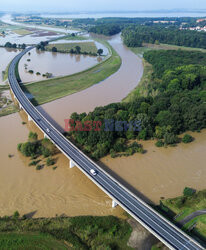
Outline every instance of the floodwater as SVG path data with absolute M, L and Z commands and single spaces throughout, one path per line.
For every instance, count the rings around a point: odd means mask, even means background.
M 41 42 L 41 41 L 45 41 L 56 38 L 61 37 L 58 34 L 47 37 L 49 36 L 43 36 L 35 37 L 29 34 L 30 35 L 21 36 L 17 34 L 11 32 L 11 31 L 4 37 L 0 36 L 0 45 L 3 46 L 7 43 L 6 42 L 14 43 L 18 44 L 22 44 L 24 43 L 28 45 L 31 44 L 37 44 Z
M 47 30 L 52 31 L 64 33 L 76 33 L 79 31 L 71 30 L 70 30 L 66 28 L 47 27 L 42 26 L 38 25 L 33 25 L 24 23 L 20 23 L 13 21 L 12 20 L 12 16 L 9 14 L 7 14 L 1 17 L 1 21 L 8 24 L 20 26 L 24 27 L 35 28 L 43 30 Z
M 30 56 L 27 54 L 23 56 L 19 63 L 19 72 L 22 82 L 30 82 L 34 81 L 45 80 L 46 78 L 41 75 L 43 74 L 47 73 L 52 73 L 52 77 L 63 76 L 73 74 L 87 69 L 95 65 L 101 61 L 101 57 L 97 57 L 85 55 L 77 55 L 66 53 L 56 53 L 45 51 L 40 51 L 33 49 Z M 28 71 L 33 70 L 35 74 L 30 74 Z M 40 75 L 36 75 L 37 71 L 42 74 Z M 26 70 L 24 66 L 26 64 L 28 65 Z M 29 59 L 32 61 L 27 61 Z
M 20 51 L 16 49 L 0 48 L 0 85 L 3 84 L 3 76 L 2 71 L 5 71 L 7 67 L 10 62 L 19 52 Z
M 62 35 L 62 30 L 60 31 L 57 30 L 59 29 L 54 29 L 48 28 L 48 29 L 36 27 L 37 26 L 24 25 L 17 23 L 11 21 L 11 16 L 9 15 L 5 15 L 0 18 L 1 21 L 12 25 L 16 25 L 20 27 L 20 28 L 24 27 L 31 28 L 32 33 L 27 35 L 19 35 L 13 32 L 9 29 L 6 29 L 6 37 L 0 36 L 0 45 L 5 45 L 6 42 L 9 42 L 19 44 L 24 44 L 22 43 L 29 44 L 36 44 L 42 41 L 45 41 L 59 37 L 64 35 L 63 33 Z M 49 31 L 51 32 L 46 32 Z
M 63 214 L 70 216 L 85 215 L 108 215 L 123 216 L 123 210 L 119 207 L 111 209 L 111 199 L 105 194 L 82 173 L 77 168 L 69 169 L 69 160 L 62 154 L 56 155 L 58 168 L 54 170 L 50 167 L 45 166 L 42 170 L 38 171 L 33 167 L 29 167 L 29 158 L 23 157 L 16 149 L 18 143 L 26 141 L 29 131 L 37 132 L 41 139 L 43 135 L 32 122 L 28 122 L 25 113 L 21 112 L 0 118 L 0 150 L 1 154 L 0 175 L 0 216 L 6 215 L 10 215 L 17 210 L 22 214 L 34 213 L 34 217 L 51 217 Z M 158 203 L 161 197 L 169 198 L 179 196 L 186 185 L 198 189 L 205 189 L 206 170 L 205 165 L 206 129 L 201 133 L 190 133 L 195 137 L 195 141 L 188 145 L 181 144 L 176 147 L 162 148 L 156 148 L 153 141 L 143 142 L 144 148 L 148 151 L 145 155 L 137 154 L 130 157 L 124 157 L 112 159 L 109 156 L 102 159 L 100 164 L 109 172 L 117 178 L 131 190 L 139 195 L 141 193 L 154 203 Z M 22 120 L 28 123 L 22 126 Z M 11 159 L 8 154 L 14 155 Z
M 110 214 L 122 216 L 123 210 L 119 207 L 111 209 L 111 199 L 109 198 L 76 168 L 69 169 L 69 161 L 61 154 L 57 155 L 57 164 L 58 168 L 54 170 L 50 167 L 45 166 L 42 170 L 38 171 L 33 167 L 28 167 L 29 159 L 22 156 L 16 149 L 18 143 L 26 141 L 29 130 L 36 131 L 42 138 L 42 134 L 31 121 L 23 126 L 21 121 L 27 121 L 26 115 L 22 112 L 0 118 L 0 150 L 1 154 L 0 173 L 0 216 L 6 215 L 10 215 L 17 210 L 22 214 L 34 214 L 34 217 L 47 217 L 64 214 L 69 216 L 82 215 L 106 215 Z M 143 155 L 139 154 L 126 158 L 124 157 L 113 159 L 106 157 L 101 160 L 105 168 L 112 173 L 118 178 L 129 188 L 135 193 L 139 192 L 143 194 L 153 202 L 158 203 L 161 197 L 174 197 L 181 194 L 184 187 L 188 186 L 199 189 L 205 188 L 205 181 L 206 173 L 205 162 L 206 130 L 200 134 L 191 134 L 196 138 L 195 141 L 187 145 L 181 144 L 174 148 L 156 148 L 153 141 L 142 142 L 147 153 Z M 98 106 L 120 101 L 138 84 L 143 72 L 143 68 L 141 60 L 129 50 L 123 46 L 119 36 L 115 36 L 110 42 L 122 58 L 122 65 L 119 71 L 104 81 L 85 90 L 39 107 L 63 127 L 64 123 L 64 119 L 69 117 L 72 112 L 88 112 Z M 8 154 L 14 155 L 11 159 Z
M 14 211 L 18 210 L 21 215 L 26 214 L 32 214 L 36 217 L 52 217 L 64 214 L 69 216 L 86 215 L 109 215 L 122 216 L 123 210 L 119 207 L 112 209 L 112 200 L 105 194 L 82 173 L 77 168 L 69 169 L 69 160 L 62 154 L 56 155 L 58 168 L 54 170 L 50 167 L 45 166 L 42 170 L 37 171 L 34 167 L 29 167 L 29 158 L 23 157 L 17 150 L 17 144 L 26 141 L 30 130 L 37 132 L 41 139 L 42 134 L 31 121 L 28 124 L 26 114 L 22 110 L 21 112 L 0 118 L 0 150 L 1 154 L 0 173 L 0 216 L 11 215 Z M 21 125 L 22 121 L 26 121 L 28 125 Z M 8 157 L 8 154 L 15 155 L 11 158 Z
M 119 102 L 125 97 L 136 87 L 142 76 L 143 72 L 143 67 L 141 59 L 133 53 L 127 48 L 123 45 L 121 40 L 120 35 L 115 35 L 109 42 L 122 58 L 122 64 L 119 70 L 114 74 L 108 78 L 103 81 L 84 90 L 66 97 L 57 100 L 40 106 L 49 114 L 59 125 L 64 126 L 64 119 L 68 118 L 74 112 L 87 112 L 92 111 L 95 107 L 109 104 L 113 102 Z
M 80 215 L 105 215 L 112 214 L 118 216 L 122 216 L 123 210 L 119 207 L 111 209 L 111 199 L 98 188 L 76 168 L 69 169 L 69 162 L 62 153 L 57 156 L 57 164 L 58 168 L 54 170 L 50 167 L 45 167 L 38 172 L 34 167 L 28 167 L 29 159 L 22 156 L 16 149 L 18 143 L 26 141 L 29 130 L 36 131 L 42 136 L 36 127 L 32 122 L 22 125 L 22 121 L 27 121 L 25 114 L 22 112 L 12 115 L 0 118 L 0 142 L 1 161 L 0 168 L 0 187 L 2 191 L 0 194 L 0 216 L 12 214 L 17 209 L 21 214 L 34 212 L 34 217 L 40 217 L 44 216 L 48 217 L 63 214 L 71 216 Z M 141 76 L 143 70 L 141 62 L 138 57 L 124 47 L 119 39 L 115 38 L 114 47 L 122 57 L 123 61 L 121 68 L 118 72 L 103 82 L 90 88 L 85 92 L 80 92 L 82 97 L 82 102 L 79 94 L 79 102 L 71 103 L 75 95 L 69 96 L 73 98 L 70 102 L 71 107 L 67 106 L 67 98 L 63 98 L 57 101 L 52 103 L 55 108 L 53 113 L 50 105 L 49 114 L 53 114 L 53 118 L 61 123 L 65 117 L 69 117 L 72 112 L 88 111 L 92 109 L 96 106 L 105 104 L 114 101 L 120 101 L 130 90 L 136 86 Z M 15 156 L 11 158 L 7 157 L 10 154 Z M 59 105 L 64 100 L 64 106 Z M 120 87 L 124 90 L 118 92 Z M 112 88 L 117 88 L 113 92 Z
M 205 189 L 206 169 L 206 157 L 205 153 L 206 145 L 206 130 L 204 130 L 200 133 L 196 133 L 188 132 L 196 139 L 191 144 L 185 144 L 181 143 L 177 147 L 157 148 L 154 141 L 141 142 L 147 152 L 144 154 L 136 154 L 130 157 L 124 157 L 112 159 L 110 156 L 102 158 L 103 168 L 117 176 L 117 178 L 123 179 L 123 182 L 134 192 L 139 192 L 145 196 L 151 201 L 158 204 L 161 198 L 161 197 L 168 198 L 176 197 L 182 195 L 183 189 L 186 187 L 190 187 L 199 190 Z

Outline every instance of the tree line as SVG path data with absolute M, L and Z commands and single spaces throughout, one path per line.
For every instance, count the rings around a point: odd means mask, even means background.
M 26 48 L 26 44 L 22 43 L 24 44 L 19 44 L 13 43 L 13 44 L 9 42 L 6 42 L 4 46 L 4 47 L 8 48 L 12 48 L 17 49 L 15 48 L 21 49 L 25 49 Z
M 93 27 L 92 26 L 89 30 L 89 32 L 100 34 L 102 34 L 107 36 L 111 36 L 119 33 L 120 31 L 121 33 L 121 27 L 119 25 L 115 24 L 104 24 L 100 25 L 97 25 Z
M 167 27 L 159 25 L 154 26 L 140 25 L 130 25 L 122 31 L 122 34 L 124 42 L 128 47 L 141 47 L 143 43 L 153 43 L 151 44 L 159 43 L 163 43 L 181 46 L 200 48 L 206 48 L 206 34 L 205 32 L 201 32 L 186 30 L 179 30 L 179 28 L 173 27 Z
M 74 122 L 81 121 L 83 127 L 85 121 L 102 121 L 102 127 L 101 131 L 90 131 L 72 131 L 67 134 L 68 137 L 94 158 L 98 159 L 110 153 L 112 157 L 119 155 L 121 151 L 126 153 L 123 155 L 130 155 L 136 152 L 144 152 L 140 144 L 130 145 L 130 140 L 138 139 L 145 140 L 153 138 L 157 138 L 157 146 L 170 145 L 180 142 L 178 135 L 187 131 L 198 131 L 206 127 L 206 77 L 205 54 L 200 52 L 195 56 L 196 52 L 192 52 L 177 50 L 179 51 L 150 51 L 145 54 L 145 59 L 152 63 L 154 72 L 151 81 L 151 88 L 155 88 L 157 93 L 155 97 L 149 94 L 145 97 L 141 96 L 135 96 L 130 102 L 124 103 L 115 103 L 102 107 L 96 107 L 93 112 L 78 114 L 74 112 L 71 116 Z M 123 121 L 141 121 L 141 131 L 104 131 L 104 119 L 110 120 Z M 168 62 L 164 68 L 163 72 L 159 73 L 162 66 L 161 62 L 161 58 L 167 58 Z M 187 135 L 183 138 L 185 143 L 192 141 Z M 197 61 L 200 56 L 202 56 L 202 61 Z M 182 58 L 182 63 L 177 59 L 175 58 Z

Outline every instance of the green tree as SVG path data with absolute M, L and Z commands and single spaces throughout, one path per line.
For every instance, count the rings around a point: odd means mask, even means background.
M 37 141 L 38 140 L 38 136 L 37 133 L 35 133 L 31 131 L 30 130 L 28 137 L 29 141 L 32 142 Z
M 80 54 L 81 50 L 81 47 L 79 46 L 75 46 L 76 53 L 79 54 Z
M 182 139 L 182 142 L 186 144 L 192 142 L 193 141 L 193 137 L 191 135 L 187 134 L 186 133 Z
M 97 52 L 97 53 L 100 57 L 103 53 L 103 49 L 98 49 Z
M 47 166 L 50 166 L 55 164 L 55 163 L 54 159 L 53 159 L 49 157 L 48 157 L 46 162 Z
M 25 142 L 27 143 L 23 143 L 20 148 L 21 152 L 23 155 L 28 157 L 29 156 L 35 155 L 36 153 L 36 144 L 31 142 Z
M 183 191 L 183 195 L 186 196 L 191 196 L 195 193 L 197 192 L 193 189 L 188 187 L 185 187 Z
M 173 133 L 166 133 L 164 136 L 164 142 L 166 145 L 170 145 L 178 143 L 178 141 L 179 141 L 177 136 Z
M 14 218 L 12 219 L 18 219 L 20 215 L 18 211 L 15 211 L 12 217 Z
M 57 48 L 56 47 L 52 47 L 52 52 L 57 52 Z

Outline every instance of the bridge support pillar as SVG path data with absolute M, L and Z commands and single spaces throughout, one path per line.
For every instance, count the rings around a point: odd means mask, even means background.
M 20 110 L 21 109 L 23 109 L 22 105 L 19 103 Z
M 46 133 L 44 133 L 44 138 L 45 138 L 49 139 Z
M 115 208 L 118 204 L 113 200 L 112 201 L 112 208 Z
M 32 121 L 32 119 L 28 114 L 28 121 Z
M 75 166 L 75 165 L 73 161 L 71 159 L 70 162 L 70 168 L 76 167 Z

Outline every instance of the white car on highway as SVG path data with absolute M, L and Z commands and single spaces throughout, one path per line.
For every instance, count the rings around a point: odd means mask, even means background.
M 95 176 L 96 174 L 97 176 L 97 173 L 94 169 L 90 169 L 90 173 Z

